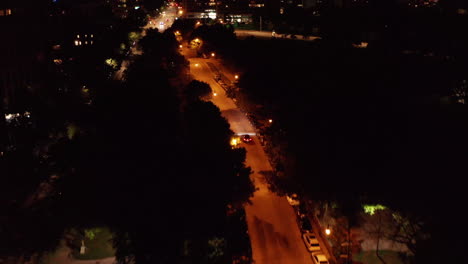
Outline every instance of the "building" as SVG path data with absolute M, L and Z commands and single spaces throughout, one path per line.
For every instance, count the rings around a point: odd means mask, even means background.
M 0 44 L 0 94 L 1 108 L 5 111 L 12 111 L 16 108 L 21 108 L 21 100 L 28 93 L 37 88 L 34 83 L 39 78 L 41 66 L 45 59 L 45 52 L 47 45 L 48 34 L 46 28 L 48 6 L 46 1 L 5 0 L 0 2 L 0 33 L 2 37 Z

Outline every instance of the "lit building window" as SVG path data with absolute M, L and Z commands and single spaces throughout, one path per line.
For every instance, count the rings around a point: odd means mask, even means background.
M 75 36 L 79 39 L 80 37 L 80 35 Z
M 89 44 L 88 43 L 88 41 L 85 41 L 85 45 Z
M 79 41 L 77 40 L 75 40 L 74 44 L 75 42 L 75 46 L 78 46 L 79 45 Z
M 87 34 L 85 34 L 85 38 L 87 38 Z
M 6 9 L 6 15 L 11 15 L 12 13 L 11 9 Z
M 92 39 L 90 42 L 91 46 L 93 43 Z
M 93 34 L 91 34 L 90 37 L 93 38 Z

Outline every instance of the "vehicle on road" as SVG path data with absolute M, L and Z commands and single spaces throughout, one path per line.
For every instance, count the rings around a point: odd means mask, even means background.
M 305 215 L 301 216 L 303 217 L 298 217 L 297 220 L 299 228 L 300 229 L 302 233 L 312 232 L 312 226 L 307 216 Z
M 293 193 L 294 194 L 288 195 L 286 196 L 288 203 L 292 206 L 298 206 L 300 203 L 299 199 L 297 194 Z
M 249 136 L 251 135 L 245 134 L 247 135 L 243 135 L 242 134 L 241 139 L 244 143 L 252 143 L 253 141 L 253 139 Z
M 329 264 L 329 263 L 326 257 L 323 253 L 324 252 L 319 251 L 317 252 L 312 252 L 311 255 L 314 263 L 317 264 Z
M 316 237 L 314 233 L 308 232 L 309 233 L 304 233 L 302 236 L 305 244 L 308 251 L 312 252 L 319 251 L 321 250 L 318 239 Z

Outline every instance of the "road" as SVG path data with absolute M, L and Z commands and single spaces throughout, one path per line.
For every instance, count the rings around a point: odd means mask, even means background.
M 261 172 L 273 170 L 265 153 L 256 136 L 253 136 L 254 144 L 244 145 L 247 151 L 246 165 L 252 167 L 253 173 L 251 177 L 258 189 L 254 194 L 251 205 L 246 205 L 247 222 L 252 246 L 253 258 L 256 264 L 307 264 L 312 263 L 310 255 L 307 251 L 302 240 L 300 231 L 296 223 L 295 212 L 284 197 L 280 197 L 269 191 L 266 181 Z M 211 101 L 220 108 L 222 114 L 228 121 L 233 131 L 238 134 L 248 133 L 255 134 L 255 129 L 244 114 L 240 111 L 232 100 L 226 96 L 225 92 L 214 79 L 215 74 L 208 63 L 216 66 L 230 81 L 234 80 L 234 75 L 226 71 L 216 59 L 208 59 L 196 58 L 189 56 L 194 52 L 185 48 L 182 52 L 189 60 L 191 73 L 195 79 L 208 83 L 216 94 Z
M 234 80 L 234 74 L 225 70 L 219 61 L 213 58 L 209 59 L 196 58 L 192 49 L 184 48 L 181 53 L 189 60 L 191 73 L 194 78 L 209 84 L 216 95 L 212 97 L 212 102 L 220 108 L 222 114 L 228 121 L 232 130 L 238 134 L 253 134 L 254 144 L 244 145 L 247 151 L 246 165 L 252 168 L 253 172 L 251 177 L 257 189 L 252 200 L 252 204 L 246 206 L 247 222 L 252 246 L 253 258 L 256 264 L 311 264 L 312 260 L 303 243 L 299 229 L 296 223 L 295 212 L 284 197 L 280 197 L 269 191 L 265 178 L 260 172 L 273 170 L 272 169 L 267 157 L 255 134 L 255 129 L 246 116 L 239 109 L 231 99 L 227 97 L 225 91 L 214 79 L 213 66 L 220 70 L 230 81 Z M 174 7 L 168 7 L 162 15 L 152 20 L 144 29 L 158 27 L 161 32 L 171 26 L 176 17 L 178 10 Z M 164 22 L 164 27 L 159 23 Z
M 294 35 L 296 37 L 292 38 L 290 34 L 277 34 L 270 31 L 266 31 L 246 30 L 241 30 L 237 29 L 239 30 L 235 30 L 235 33 L 238 38 L 242 39 L 251 36 L 259 38 L 262 38 L 271 39 L 272 37 L 286 39 L 290 39 L 306 41 L 313 41 L 321 38 L 317 36 L 314 36 Z

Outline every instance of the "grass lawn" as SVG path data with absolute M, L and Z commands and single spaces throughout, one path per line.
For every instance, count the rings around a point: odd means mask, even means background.
M 100 232 L 97 232 L 94 239 L 85 238 L 84 242 L 86 249 L 85 254 L 80 254 L 79 247 L 73 249 L 73 257 L 76 259 L 84 260 L 97 259 L 101 259 L 115 256 L 115 251 L 113 247 L 111 242 L 112 236 L 111 232 L 106 228 L 99 228 Z M 75 241 L 75 245 L 81 245 L 81 240 Z
M 362 262 L 360 263 L 369 264 L 380 264 L 382 263 L 376 255 L 376 251 L 363 251 L 358 254 L 353 255 L 353 261 Z M 403 262 L 399 259 L 398 254 L 399 253 L 395 251 L 391 251 L 383 250 L 384 251 L 379 251 L 379 255 L 384 259 L 387 264 L 403 264 Z

